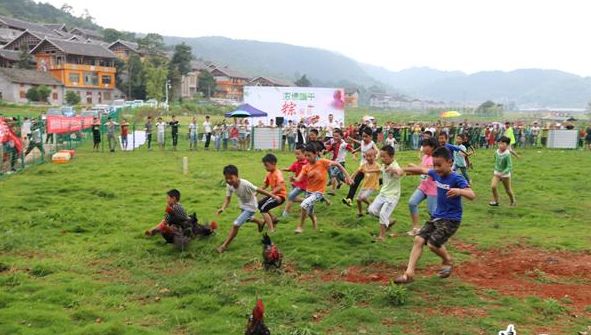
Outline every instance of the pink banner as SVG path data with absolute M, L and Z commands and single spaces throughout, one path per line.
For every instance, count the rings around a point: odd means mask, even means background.
M 84 117 L 80 116 L 68 117 L 63 116 L 49 115 L 46 120 L 47 128 L 47 133 L 61 134 L 63 133 L 76 132 L 85 129 L 92 127 L 93 118 L 92 116 Z

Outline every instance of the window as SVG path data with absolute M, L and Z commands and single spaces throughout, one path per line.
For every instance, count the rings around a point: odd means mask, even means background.
M 98 74 L 95 72 L 85 72 L 84 75 L 84 84 L 87 85 L 98 86 Z
M 76 84 L 77 86 L 80 82 L 80 75 L 77 73 L 70 73 L 69 76 L 69 80 L 72 84 Z
M 57 101 L 58 99 L 58 93 L 55 93 L 55 91 L 52 95 L 52 99 Z
M 104 100 L 106 101 L 110 101 L 111 99 L 111 92 L 104 92 L 103 95 Z
M 109 75 L 102 75 L 102 84 L 107 84 L 105 85 L 111 84 L 111 76 Z
M 20 91 L 20 97 L 21 99 L 25 99 L 26 97 L 26 92 L 24 91 Z

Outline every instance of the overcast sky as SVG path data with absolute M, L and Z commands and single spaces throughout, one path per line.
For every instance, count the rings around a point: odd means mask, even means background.
M 186 1 L 178 0 L 155 1 L 95 0 L 44 0 L 59 8 L 65 2 L 74 7 L 74 13 L 78 14 L 87 8 L 99 25 L 129 31 L 188 37 L 213 36 L 276 42 L 327 49 L 343 54 L 361 62 L 382 66 L 394 70 L 418 66 L 426 66 L 442 70 L 459 70 L 470 73 L 486 70 L 511 70 L 519 68 L 533 68 L 556 69 L 591 77 L 591 42 L 589 34 L 591 23 L 591 2 L 568 0 L 553 1 L 507 0 L 482 1 L 476 0 L 339 1 L 325 0 L 300 0 L 296 1 L 266 0 Z

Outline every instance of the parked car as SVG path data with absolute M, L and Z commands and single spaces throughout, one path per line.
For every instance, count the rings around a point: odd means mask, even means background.
M 49 108 L 46 114 L 47 115 L 57 115 L 61 116 L 72 117 L 76 115 L 74 108 L 71 106 L 63 106 L 59 108 Z

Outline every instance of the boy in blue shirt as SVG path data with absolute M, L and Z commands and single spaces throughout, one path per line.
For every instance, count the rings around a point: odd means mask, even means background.
M 413 281 L 416 265 L 422 253 L 425 243 L 437 255 L 442 258 L 443 266 L 438 276 L 445 279 L 451 275 L 453 268 L 452 260 L 444 244 L 459 228 L 462 217 L 462 209 L 461 196 L 471 200 L 475 199 L 475 194 L 465 179 L 461 176 L 452 171 L 452 155 L 446 147 L 439 147 L 433 153 L 433 169 L 428 169 L 416 166 L 411 166 L 403 170 L 410 174 L 426 174 L 433 178 L 437 187 L 437 208 L 431 219 L 422 227 L 416 236 L 405 273 L 393 281 L 398 284 L 405 284 Z

